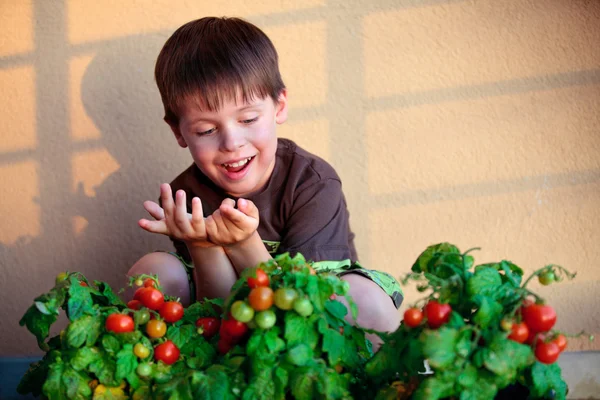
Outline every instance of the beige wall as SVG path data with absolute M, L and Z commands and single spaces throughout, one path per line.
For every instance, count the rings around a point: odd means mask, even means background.
M 51 288 L 56 272 L 73 269 L 121 288 L 126 269 L 145 252 L 169 246 L 167 240 L 141 231 L 135 223 L 143 215 L 142 201 L 157 198 L 159 183 L 170 180 L 191 161 L 186 151 L 179 148 L 162 120 L 161 106 L 151 73 L 156 56 L 167 37 L 185 21 L 207 15 L 238 15 L 256 23 L 270 35 L 280 52 L 283 75 L 291 94 L 290 120 L 279 131 L 332 163 L 342 176 L 362 262 L 400 277 L 429 243 L 451 241 L 463 249 L 480 246 L 475 259 L 484 262 L 508 258 L 530 271 L 554 262 L 578 272 L 577 280 L 541 290 L 558 311 L 561 330 L 600 332 L 600 145 L 600 2 L 594 0 L 478 1 L 426 0 L 327 1 L 323 0 L 192 1 L 41 1 L 0 1 L 0 183 L 0 297 L 0 355 L 38 354 L 34 339 L 16 323 L 35 296 Z M 414 291 L 408 290 L 406 304 L 416 300 Z

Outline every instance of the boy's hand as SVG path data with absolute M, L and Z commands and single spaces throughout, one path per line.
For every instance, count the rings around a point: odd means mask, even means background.
M 250 237 L 256 231 L 259 224 L 259 213 L 257 208 L 251 200 L 242 199 L 238 199 L 237 206 L 239 208 L 235 209 L 235 201 L 232 199 L 225 199 L 217 210 L 210 216 L 205 219 L 206 229 L 210 242 L 222 246 L 230 246 L 244 241 Z
M 155 220 L 140 219 L 138 225 L 149 232 L 163 234 L 185 242 L 187 246 L 196 247 L 209 247 L 214 246 L 208 240 L 201 202 L 197 196 L 192 199 L 192 214 L 187 213 L 186 202 L 186 193 L 182 190 L 177 191 L 175 203 L 173 200 L 171 187 L 168 183 L 160 185 L 162 208 L 156 203 L 152 201 L 148 201 L 144 202 L 144 207 Z

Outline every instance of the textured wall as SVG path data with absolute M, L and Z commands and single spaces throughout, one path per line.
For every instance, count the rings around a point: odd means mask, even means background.
M 592 0 L 443 1 L 439 0 L 305 1 L 167 1 L 15 0 L 0 2 L 0 183 L 0 301 L 0 355 L 38 354 L 34 339 L 16 323 L 34 297 L 51 287 L 56 272 L 73 269 L 121 288 L 127 268 L 146 251 L 168 247 L 168 240 L 143 232 L 135 223 L 143 215 L 142 201 L 157 198 L 159 184 L 172 178 L 192 161 L 185 150 L 178 148 L 162 118 L 160 100 L 152 78 L 154 60 L 167 37 L 185 21 L 207 15 L 244 16 L 264 29 L 278 46 L 284 79 L 290 90 L 290 119 L 279 132 L 332 162 L 342 176 L 362 262 L 400 277 L 428 244 L 441 241 L 455 242 L 460 248 L 482 247 L 475 255 L 479 263 L 509 258 L 529 272 L 551 262 L 579 272 L 577 280 L 541 290 L 559 311 L 559 329 L 600 332 L 600 269 L 600 112 L 600 2 Z M 414 291 L 408 290 L 406 304 L 417 299 Z

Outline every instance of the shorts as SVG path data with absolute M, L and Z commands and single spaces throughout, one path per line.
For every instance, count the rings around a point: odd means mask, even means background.
M 357 262 L 351 263 L 350 260 L 344 260 L 340 261 L 323 261 L 311 263 L 312 267 L 319 273 L 329 272 L 341 277 L 346 274 L 355 273 L 365 277 L 373 281 L 390 297 L 396 308 L 399 308 L 403 300 L 403 293 L 399 283 L 394 277 L 387 273 L 380 271 L 367 269 L 363 267 Z M 193 277 L 193 271 L 194 267 L 192 263 L 186 261 L 182 256 L 175 252 L 167 252 L 174 256 L 182 263 L 186 270 L 190 292 L 190 303 L 196 302 L 196 289 Z

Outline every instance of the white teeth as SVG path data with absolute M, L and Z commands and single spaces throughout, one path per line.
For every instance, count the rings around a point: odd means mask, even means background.
M 250 161 L 252 157 L 249 157 L 245 159 L 235 163 L 229 164 L 222 164 L 226 167 L 230 167 L 235 168 L 240 167 L 246 164 Z

